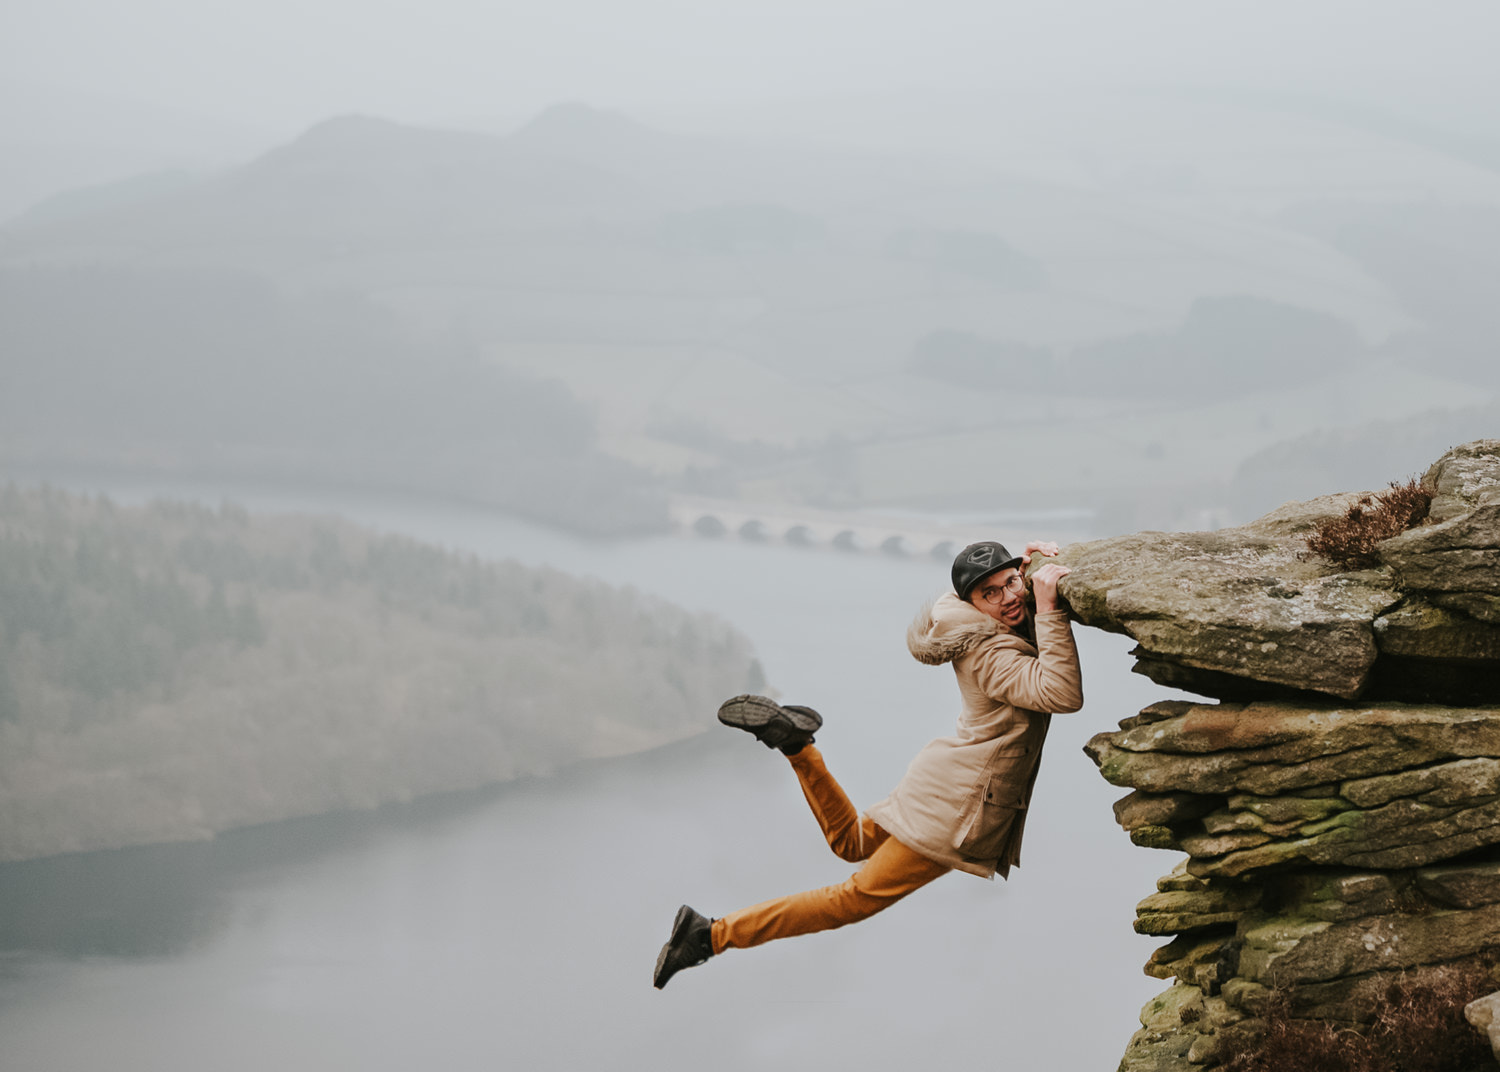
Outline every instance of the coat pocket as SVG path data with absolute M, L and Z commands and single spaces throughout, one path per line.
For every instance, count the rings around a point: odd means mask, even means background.
M 1009 842 L 1020 816 L 1024 814 L 1025 806 L 1022 801 L 1026 779 L 1017 777 L 1015 771 L 1001 771 L 991 776 L 976 794 L 958 829 L 953 847 L 960 853 L 976 860 L 998 859 Z

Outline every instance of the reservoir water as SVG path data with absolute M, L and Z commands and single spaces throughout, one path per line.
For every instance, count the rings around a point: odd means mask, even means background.
M 1055 719 L 1028 823 L 1024 862 L 1005 883 L 954 873 L 862 925 L 724 955 L 654 991 L 649 970 L 680 902 L 712 915 L 787 892 L 841 881 L 852 869 L 827 852 L 785 760 L 704 715 L 704 735 L 649 754 L 570 767 L 557 775 L 360 814 L 327 816 L 229 833 L 211 842 L 79 855 L 0 867 L 0 1069 L 17 1072 L 133 1072 L 550 1069 L 907 1069 L 928 1062 L 964 1061 L 1063 1072 L 1114 1068 L 1146 999 L 1164 987 L 1140 968 L 1158 941 L 1132 934 L 1133 907 L 1177 858 L 1131 846 L 1109 812 L 1120 791 L 1105 784 L 1080 749 L 1088 737 L 1169 692 L 1129 673 L 1126 639 L 1080 629 L 1087 707 Z M 457 549 L 565 569 L 723 616 L 751 637 L 775 690 L 826 715 L 819 745 L 857 805 L 884 797 L 924 741 L 951 730 L 958 703 L 951 669 L 920 666 L 904 650 L 904 628 L 921 603 L 944 587 L 946 564 L 765 545 L 666 538 L 595 543 L 476 509 L 351 496 L 310 498 L 241 488 L 232 497 L 252 509 L 327 512 Z M 127 502 L 153 494 L 218 499 L 202 487 L 93 486 Z

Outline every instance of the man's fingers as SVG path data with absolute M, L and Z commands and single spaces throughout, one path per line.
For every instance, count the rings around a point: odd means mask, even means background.
M 1071 572 L 1068 567 L 1055 563 L 1046 563 L 1033 576 L 1033 583 L 1046 585 L 1055 584 L 1057 580 Z
M 1026 546 L 1021 557 L 1022 568 L 1030 566 L 1034 553 L 1038 553 L 1046 557 L 1055 557 L 1059 552 L 1059 546 L 1053 541 L 1029 541 Z

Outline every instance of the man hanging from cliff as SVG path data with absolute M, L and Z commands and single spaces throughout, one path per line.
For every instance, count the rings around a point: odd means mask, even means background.
M 747 948 L 776 939 L 836 928 L 873 915 L 954 868 L 990 879 L 1019 863 L 1022 830 L 1052 712 L 1074 712 L 1082 706 L 1081 675 L 1069 617 L 1057 607 L 1057 583 L 1069 570 L 1055 562 L 1042 565 L 1031 578 L 1036 607 L 1034 618 L 1026 609 L 1023 571 L 1033 552 L 1056 556 L 1056 544 L 1030 543 L 1021 557 L 1013 557 L 1000 543 L 982 542 L 965 547 L 951 566 L 953 590 L 923 610 L 908 630 L 908 648 L 919 661 L 932 665 L 953 664 L 963 704 L 955 736 L 935 739 L 919 753 L 892 794 L 860 816 L 827 769 L 813 739 L 823 720 L 816 711 L 752 695 L 736 696 L 720 706 L 719 719 L 787 755 L 830 847 L 840 858 L 863 866 L 844 883 L 778 898 L 710 920 L 684 904 L 656 961 L 653 982 L 659 990 L 680 970 L 698 965 L 730 948 Z

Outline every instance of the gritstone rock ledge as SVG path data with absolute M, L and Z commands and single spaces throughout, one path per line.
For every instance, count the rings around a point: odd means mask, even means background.
M 1307 551 L 1306 540 L 1320 520 L 1343 514 L 1362 492 L 1288 504 L 1247 526 L 1208 533 L 1143 533 L 1068 547 L 1060 560 L 1073 569 L 1060 588 L 1078 621 L 1134 637 L 1138 673 L 1210 700 L 1157 702 L 1085 747 L 1110 783 L 1132 790 L 1115 807 L 1116 818 L 1135 844 L 1186 854 L 1137 907 L 1136 931 L 1171 939 L 1145 964 L 1146 973 L 1175 984 L 1147 1006 L 1120 1068 L 1137 1072 L 1180 1072 L 1224 1063 L 1260 1044 L 1273 994 L 1287 1017 L 1366 1031 L 1392 981 L 1463 967 L 1493 973 L 1500 946 L 1500 440 L 1483 440 L 1449 450 L 1422 478 L 1435 493 L 1428 520 L 1378 545 L 1379 567 L 1349 571 Z M 1499 993 L 1469 1006 L 1469 1020 L 1500 1047 Z

